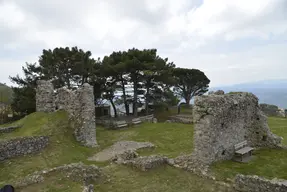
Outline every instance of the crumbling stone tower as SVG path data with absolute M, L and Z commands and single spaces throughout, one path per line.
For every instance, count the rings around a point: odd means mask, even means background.
M 37 80 L 36 98 L 36 111 L 43 112 L 52 112 L 55 110 L 54 101 L 54 89 L 53 85 L 50 81 L 40 80 L 38 82 Z
M 66 110 L 69 116 L 70 124 L 74 130 L 74 135 L 77 141 L 81 143 L 82 145 L 90 147 L 97 147 L 96 136 L 95 109 L 94 100 L 93 87 L 88 84 L 85 84 L 81 87 L 74 91 L 65 88 L 61 88 L 55 91 L 51 82 L 47 81 L 41 80 L 37 82 L 36 99 L 36 111 L 48 112 L 52 112 L 58 109 Z

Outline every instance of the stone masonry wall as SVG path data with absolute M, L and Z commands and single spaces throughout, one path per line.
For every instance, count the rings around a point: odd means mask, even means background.
M 286 192 L 287 190 L 287 180 L 277 180 L 279 179 L 267 180 L 267 179 L 256 176 L 243 175 L 239 174 L 237 174 L 235 180 L 235 188 L 237 191 L 246 192 Z
M 50 81 L 40 80 L 38 82 L 37 80 L 36 97 L 36 111 L 47 112 L 52 112 L 55 110 L 54 101 L 54 89 L 53 85 Z
M 93 91 L 93 87 L 88 84 L 84 84 L 81 88 L 75 91 L 74 96 L 75 100 L 74 101 L 75 103 L 73 111 L 73 118 L 75 121 L 75 131 L 74 131 L 77 141 L 78 141 L 84 145 L 89 147 L 93 147 L 97 146 L 96 137 L 96 130 L 95 113 L 94 96 Z
M 33 137 L 23 137 L 10 140 L 2 141 L 0 143 L 0 161 L 14 157 L 30 154 L 39 152 L 43 149 L 48 145 L 49 139 L 47 136 L 35 136 Z
M 200 96 L 195 98 L 195 102 L 193 114 L 194 114 L 194 121 L 195 125 L 194 132 L 194 150 L 193 155 L 196 161 L 208 165 L 216 161 L 232 159 L 234 154 L 234 145 L 243 141 L 246 140 L 250 146 L 257 147 L 279 147 L 282 139 L 279 137 L 271 133 L 268 126 L 266 117 L 259 108 L 258 102 L 258 98 L 254 95 L 250 93 L 237 93 L 235 94 L 215 94 Z
M 38 86 L 36 94 L 37 111 L 50 112 L 57 110 L 62 109 L 68 112 L 72 128 L 73 127 L 76 140 L 85 146 L 92 147 L 97 146 L 96 137 L 95 107 L 94 100 L 93 87 L 88 84 L 85 84 L 81 87 L 73 91 L 65 88 L 61 88 L 57 89 L 55 93 L 51 82 L 40 80 L 42 81 L 38 81 Z M 49 91 L 47 91 L 47 87 L 49 87 Z M 45 89 L 41 87 L 43 85 Z M 49 94 L 52 92 L 54 94 Z

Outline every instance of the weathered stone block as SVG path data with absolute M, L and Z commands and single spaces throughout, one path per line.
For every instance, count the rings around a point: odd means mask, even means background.
M 280 147 L 281 138 L 271 133 L 268 126 L 266 117 L 259 108 L 258 102 L 258 98 L 254 95 L 250 93 L 239 93 L 237 94 L 232 94 L 218 95 L 214 94 L 210 95 L 195 97 L 195 105 L 193 110 L 195 127 L 194 130 L 194 150 L 193 154 L 195 159 L 205 164 L 210 164 L 217 161 L 232 159 L 234 154 L 234 145 L 247 139 L 248 145 L 255 147 Z

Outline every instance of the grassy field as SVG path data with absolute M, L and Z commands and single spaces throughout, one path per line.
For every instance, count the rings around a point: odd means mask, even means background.
M 272 178 L 276 177 L 278 178 L 287 179 L 287 150 L 273 149 L 262 149 L 254 152 L 254 156 L 255 155 L 253 160 L 246 164 L 239 163 L 232 161 L 226 161 L 217 163 L 213 165 L 212 170 L 216 173 L 217 177 L 224 180 L 228 178 L 232 178 L 238 173 L 254 175 L 252 174 L 263 176 L 267 178 Z M 287 118 L 282 118 L 270 117 L 268 120 L 269 128 L 270 126 L 271 131 L 279 136 L 283 137 L 283 144 L 287 146 Z
M 16 131 L 11 133 L 0 135 L 0 139 L 8 139 L 20 136 L 43 135 L 51 135 L 51 144 L 42 152 L 36 155 L 16 158 L 9 160 L 0 163 L 0 185 L 11 183 L 24 176 L 37 170 L 58 166 L 64 164 L 82 161 L 87 164 L 93 163 L 86 160 L 88 157 L 120 140 L 149 141 L 153 143 L 157 146 L 154 150 L 144 150 L 140 151 L 140 155 L 157 154 L 161 154 L 171 157 L 175 157 L 181 154 L 187 154 L 192 152 L 193 138 L 193 126 L 181 124 L 167 124 L 163 123 L 151 124 L 146 123 L 138 126 L 120 130 L 107 130 L 97 126 L 97 139 L 100 147 L 95 149 L 90 149 L 77 144 L 68 125 L 67 116 L 65 112 L 57 112 L 52 114 L 38 113 L 34 113 L 15 123 L 25 125 Z M 227 189 L 210 180 L 203 179 L 185 171 L 166 166 L 145 173 L 123 166 L 110 165 L 101 163 L 96 165 L 102 166 L 106 173 L 111 176 L 111 182 L 100 184 L 95 184 L 96 191 L 165 191 L 169 192 L 174 191 L 227 191 Z M 275 177 L 287 178 L 285 171 L 287 168 L 287 152 L 282 150 L 261 150 L 256 152 L 256 158 L 248 164 L 242 164 L 228 161 L 215 164 L 212 168 L 217 177 L 223 180 L 227 178 L 231 178 L 237 173 L 255 174 L 270 177 Z M 30 186 L 20 190 L 21 192 L 36 191 L 80 191 L 81 184 L 70 181 L 62 178 L 61 175 L 56 174 L 45 179 L 45 182 Z M 287 120 L 278 118 L 270 118 L 269 123 L 273 132 L 287 139 Z

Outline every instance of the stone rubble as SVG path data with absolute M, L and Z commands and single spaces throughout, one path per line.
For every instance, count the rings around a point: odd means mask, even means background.
M 135 151 L 139 149 L 149 148 L 153 148 L 155 147 L 152 143 L 148 142 L 144 142 L 126 141 L 120 141 L 107 148 L 93 156 L 87 159 L 90 161 L 100 161 L 100 162 L 113 160 L 117 155 L 122 154 L 127 151 Z
M 89 186 L 91 182 L 92 183 L 96 182 L 103 181 L 107 178 L 106 177 L 102 172 L 100 168 L 94 165 L 86 165 L 81 162 L 77 163 L 67 164 L 57 167 L 40 171 L 37 171 L 27 176 L 20 180 L 15 182 L 15 187 L 20 188 L 18 187 L 23 187 L 34 184 L 42 182 L 45 180 L 45 177 L 54 172 L 57 172 L 64 173 L 66 178 L 68 178 L 75 182 L 81 182 L 85 185 L 83 186 Z
M 127 161 L 122 162 L 122 164 L 127 165 L 129 165 L 142 171 L 148 171 L 148 170 L 156 168 L 165 164 L 167 164 L 168 160 L 168 158 L 164 156 L 156 155 L 153 155 L 149 156 L 143 156 L 135 158 L 130 160 L 125 160 Z
M 287 180 L 282 180 L 276 179 L 270 180 L 257 176 L 246 175 L 238 174 L 237 176 L 236 174 L 234 187 L 237 191 L 244 192 L 286 192 L 287 190 Z

